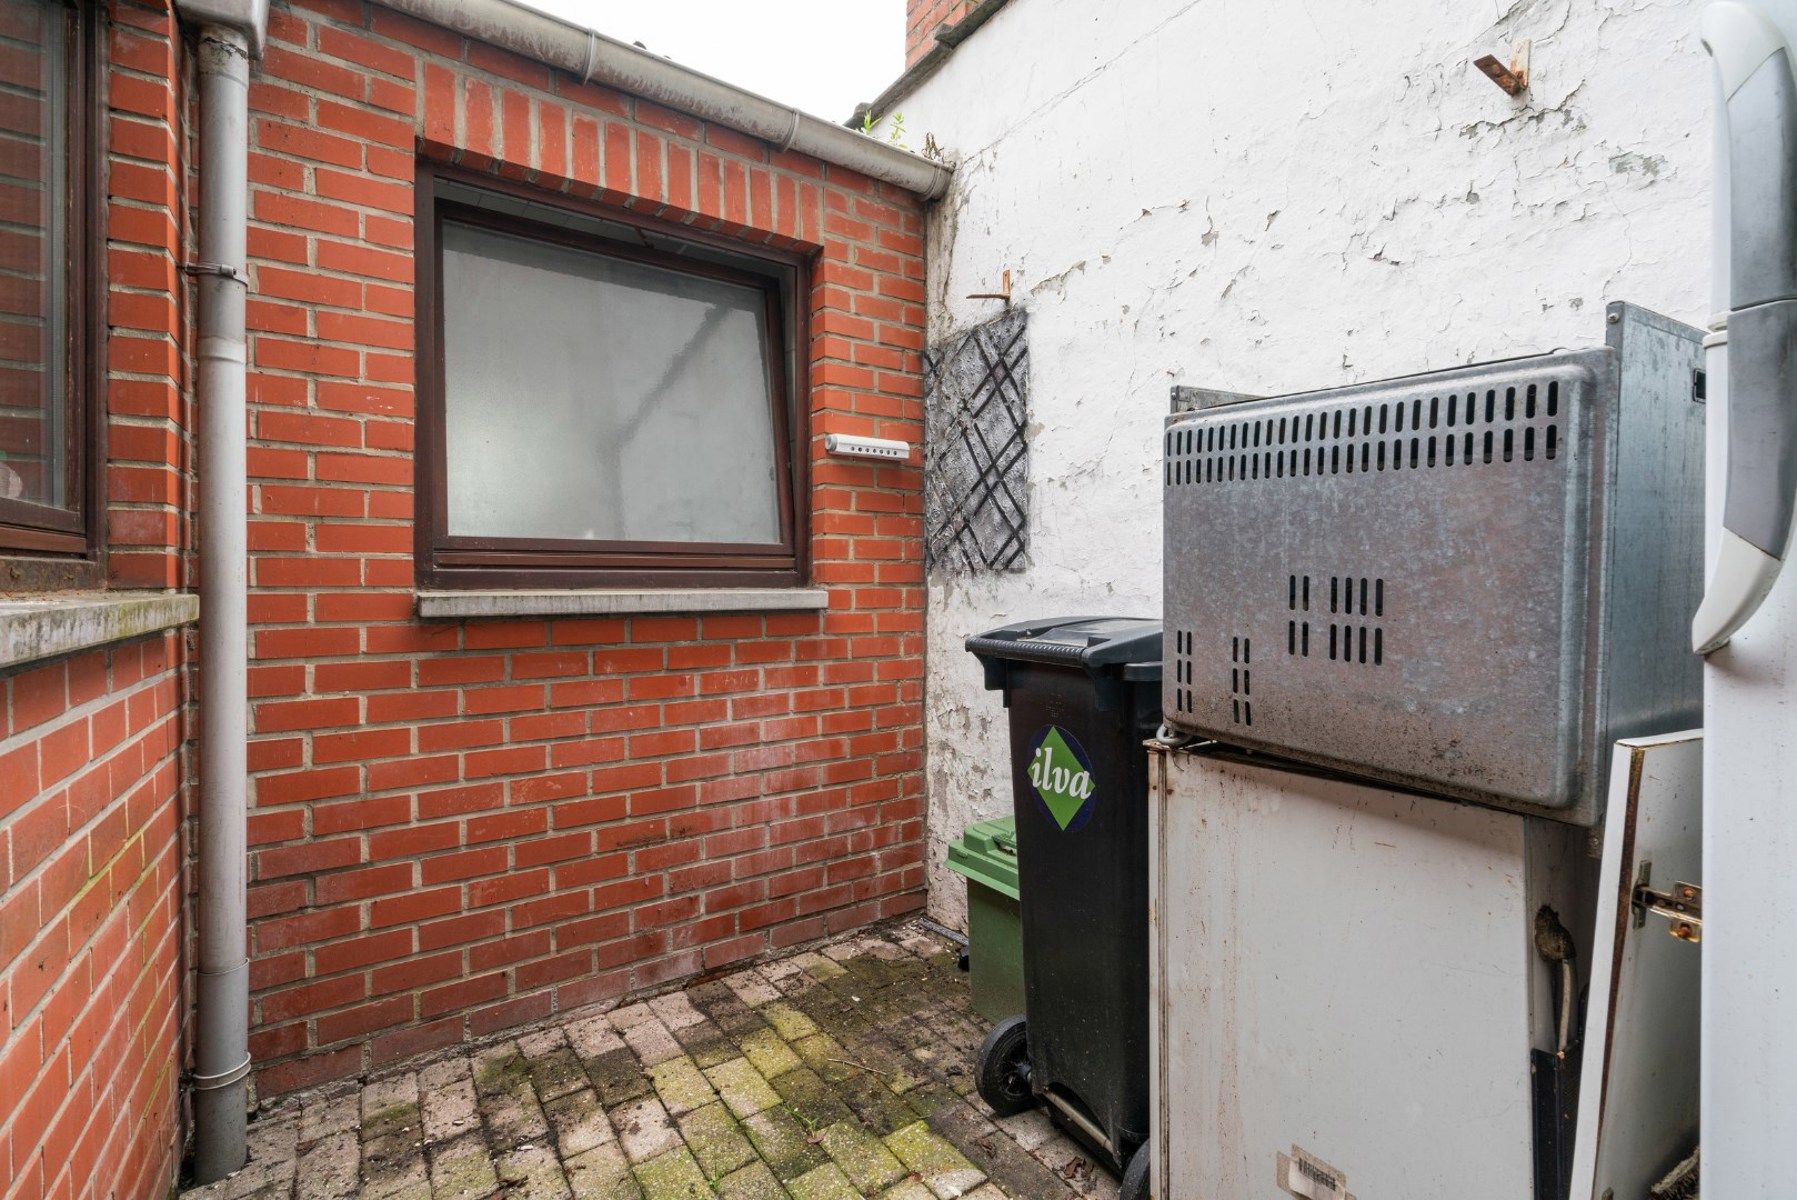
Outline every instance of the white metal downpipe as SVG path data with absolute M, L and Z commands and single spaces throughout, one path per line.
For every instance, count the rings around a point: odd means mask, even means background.
M 199 35 L 200 126 L 199 259 L 187 268 L 198 277 L 198 368 L 201 608 L 200 653 L 199 945 L 196 1047 L 192 1090 L 195 1131 L 193 1167 L 197 1183 L 208 1183 L 241 1168 L 246 1160 L 249 991 L 246 935 L 247 767 L 246 261 L 249 41 L 239 30 L 208 24 Z
M 508 0 L 378 0 L 385 6 L 568 72 L 584 80 L 597 81 L 810 156 L 898 186 L 930 201 L 945 194 L 951 174 L 949 167 L 679 65 L 654 54 Z

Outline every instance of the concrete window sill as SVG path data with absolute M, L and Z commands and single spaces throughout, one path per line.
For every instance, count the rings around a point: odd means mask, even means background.
M 198 618 L 199 602 L 196 595 L 152 592 L 94 592 L 28 596 L 0 597 L 0 668 L 11 667 L 136 638 L 189 624 Z
M 437 590 L 416 592 L 416 604 L 419 617 L 454 619 L 535 616 L 597 616 L 659 614 L 687 615 L 717 613 L 814 611 L 828 608 L 828 592 L 820 588 L 717 588 L 709 589 L 467 590 Z

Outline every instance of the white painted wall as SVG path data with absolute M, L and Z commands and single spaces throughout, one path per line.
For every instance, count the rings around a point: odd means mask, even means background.
M 1030 308 L 1032 565 L 1023 573 L 930 583 L 927 721 L 932 913 L 949 924 L 963 922 L 962 882 L 941 867 L 946 845 L 968 821 L 1009 811 L 1003 709 L 960 644 L 968 633 L 1024 617 L 1080 612 L 1158 615 L 1160 583 L 1159 432 L 1173 382 L 1263 394 L 1344 383 L 1601 340 L 1604 303 L 1624 298 L 1698 324 L 1706 317 L 1710 71 L 1695 36 L 1698 0 L 1207 0 L 1013 0 L 899 107 L 911 146 L 930 134 L 959 166 L 953 191 L 932 216 L 929 291 L 931 336 L 939 338 L 995 311 L 966 293 L 996 290 L 1008 267 L 1015 301 Z M 1532 89 L 1514 101 L 1470 67 L 1471 59 L 1532 38 Z

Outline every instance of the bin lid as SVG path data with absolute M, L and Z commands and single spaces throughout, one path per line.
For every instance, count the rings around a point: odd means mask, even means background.
M 1007 816 L 973 824 L 967 827 L 962 838 L 950 843 L 947 865 L 950 869 L 1013 899 L 1019 896 L 1015 818 Z
M 1128 671 L 1129 679 L 1158 679 L 1162 650 L 1162 626 L 1159 620 L 1131 617 L 1098 617 L 1086 616 L 1020 622 L 967 638 L 966 648 L 983 660 L 1021 661 L 1061 665 L 1095 672 L 1106 667 L 1152 665 L 1153 671 Z

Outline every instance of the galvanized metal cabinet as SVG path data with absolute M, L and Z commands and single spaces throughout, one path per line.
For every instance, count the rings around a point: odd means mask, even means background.
M 1225 405 L 1169 417 L 1164 446 L 1166 719 L 1174 729 L 1438 794 L 1588 825 L 1599 819 L 1609 747 L 1616 738 L 1691 726 L 1698 720 L 1700 669 L 1686 647 L 1688 622 L 1701 594 L 1703 404 L 1697 402 L 1698 331 L 1626 304 L 1609 306 L 1606 345 L 1323 391 Z

